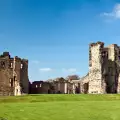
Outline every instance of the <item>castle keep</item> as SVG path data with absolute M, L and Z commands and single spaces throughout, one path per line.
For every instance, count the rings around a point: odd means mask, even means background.
M 29 82 L 28 77 L 28 60 L 24 59 L 22 59 L 16 56 L 13 58 L 10 57 L 9 52 L 4 52 L 0 57 L 0 95 L 19 95 L 28 93 L 29 86 L 28 85 Z
M 114 44 L 110 45 L 106 47 L 104 47 L 104 43 L 102 42 L 99 42 L 95 43 L 91 43 L 89 46 L 89 70 L 88 74 L 79 81 L 81 85 L 81 87 L 80 88 L 82 93 L 94 93 L 98 94 L 109 93 L 120 93 L 120 47 L 118 45 Z

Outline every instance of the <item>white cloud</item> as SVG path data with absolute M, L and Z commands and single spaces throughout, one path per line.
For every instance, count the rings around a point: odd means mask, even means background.
M 78 70 L 75 68 L 71 68 L 67 69 L 63 68 L 62 71 L 65 72 L 76 72 Z
M 53 70 L 50 68 L 40 68 L 39 71 L 42 72 L 49 72 Z
M 100 15 L 110 18 L 119 19 L 120 19 L 120 4 L 116 4 L 111 12 L 105 12 Z

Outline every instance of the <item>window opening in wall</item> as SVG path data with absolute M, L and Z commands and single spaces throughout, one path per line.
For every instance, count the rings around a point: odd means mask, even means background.
M 119 53 L 120 55 L 120 50 Z
M 103 57 L 107 57 L 108 59 L 108 52 L 107 51 L 103 51 L 102 54 Z
M 120 56 L 118 56 L 118 57 L 120 61 Z
M 23 64 L 21 64 L 21 70 L 23 68 Z
M 41 88 L 41 83 L 40 86 Z
M 16 81 L 16 76 L 14 76 L 14 81 Z
M 104 50 L 102 53 L 103 58 L 105 56 L 106 52 Z
M 10 78 L 10 86 L 13 87 L 13 80 L 14 79 Z
M 13 63 L 11 62 L 10 64 L 10 68 L 13 68 Z
M 5 62 L 2 61 L 1 64 L 2 67 L 5 67 Z
M 37 84 L 36 87 L 37 88 L 38 88 Z

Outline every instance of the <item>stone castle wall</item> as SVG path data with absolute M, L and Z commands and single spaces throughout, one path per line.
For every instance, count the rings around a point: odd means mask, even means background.
M 102 56 L 101 54 L 103 47 L 104 44 L 100 42 L 101 43 L 91 44 L 90 45 L 90 56 L 89 63 L 90 61 L 89 72 L 89 88 L 88 93 L 102 93 Z
M 79 80 L 79 82 L 81 85 L 81 93 L 99 94 L 108 93 L 120 93 L 120 47 L 115 44 L 109 45 L 108 47 L 104 47 L 104 43 L 102 42 L 96 42 L 98 43 L 94 43 L 90 44 L 89 49 L 89 73 L 84 77 Z
M 75 80 L 69 81 L 63 79 L 65 78 L 59 78 L 59 80 L 57 80 L 50 82 L 39 82 L 41 81 L 30 83 L 30 88 L 33 93 L 59 93 L 57 92 L 64 93 L 85 93 L 93 94 L 114 93 L 120 93 L 120 46 L 113 44 L 106 47 L 104 47 L 104 43 L 102 42 L 99 42 L 95 43 L 91 43 L 89 46 L 89 71 L 87 75 L 79 80 Z M 0 95 L 18 95 L 25 94 L 29 93 L 29 89 L 28 70 L 28 60 L 17 57 L 11 58 L 8 52 L 4 52 L 0 57 Z
M 11 58 L 8 52 L 4 52 L 0 57 L 0 95 L 21 95 L 23 93 L 28 93 L 29 86 L 28 85 L 28 77 L 27 72 L 28 66 L 24 64 L 24 68 L 25 69 L 21 68 L 21 65 L 26 61 L 24 61 L 17 57 Z M 24 72 L 21 71 L 26 71 Z

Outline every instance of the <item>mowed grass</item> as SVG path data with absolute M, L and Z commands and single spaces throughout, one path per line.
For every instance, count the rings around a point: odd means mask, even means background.
M 120 95 L 116 94 L 117 95 L 110 95 L 112 94 L 106 95 L 85 95 L 81 94 L 75 95 L 66 95 L 68 94 L 63 95 L 61 94 L 57 95 L 53 94 L 55 95 L 45 94 L 47 95 L 29 95 L 25 96 L 9 97 L 0 97 L 0 117 L 6 118 L 8 120 L 120 120 Z

